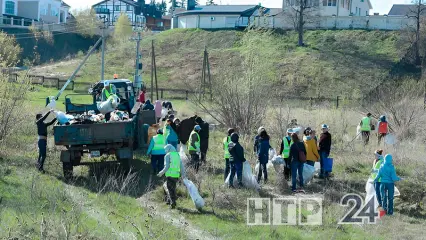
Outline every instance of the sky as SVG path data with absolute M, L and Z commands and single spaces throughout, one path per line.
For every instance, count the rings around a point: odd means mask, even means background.
M 263 7 L 276 8 L 282 8 L 282 0 L 215 0 L 216 3 L 226 5 L 226 4 L 241 5 L 243 4 L 248 5 L 254 4 L 255 5 L 261 3 Z M 377 12 L 381 14 L 387 14 L 392 6 L 394 4 L 398 4 L 411 3 L 412 0 L 370 0 L 373 6 L 373 10 L 370 14 Z M 66 3 L 70 5 L 72 9 L 76 9 L 87 8 L 96 3 L 102 0 L 65 0 Z M 202 5 L 204 0 L 199 0 Z

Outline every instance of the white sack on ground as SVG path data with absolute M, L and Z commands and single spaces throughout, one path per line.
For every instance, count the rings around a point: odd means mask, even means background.
M 284 164 L 284 160 L 281 156 L 277 155 L 275 155 L 271 161 L 273 165 L 277 165 Z
M 200 195 L 197 188 L 193 183 L 193 182 L 185 178 L 183 181 L 189 193 L 194 204 L 197 209 L 202 209 L 200 208 L 204 207 L 205 203 L 203 199 Z
M 385 140 L 384 140 L 387 145 L 394 145 L 396 143 L 396 139 L 394 135 L 393 134 L 389 134 L 385 136 Z
M 257 178 L 252 174 L 252 172 L 250 164 L 247 161 L 243 163 L 243 167 L 242 180 L 244 187 L 257 190 L 261 187 L 260 186 L 257 182 Z M 237 175 L 235 174 L 233 185 L 236 186 L 238 185 Z M 225 185 L 229 185 L 230 173 L 229 173 L 225 181 Z
M 268 158 L 270 162 L 276 155 L 276 153 L 275 149 L 271 148 L 269 150 L 269 155 L 268 153 L 269 158 Z
M 185 145 L 181 145 L 180 148 L 179 154 L 182 162 L 185 168 L 187 167 L 189 163 L 189 159 L 186 154 L 185 151 L 186 147 Z

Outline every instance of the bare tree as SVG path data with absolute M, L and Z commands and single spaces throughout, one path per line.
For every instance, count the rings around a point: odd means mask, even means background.
M 410 8 L 408 14 L 407 12 L 407 16 L 410 18 L 414 18 L 415 20 L 415 38 L 413 42 L 413 43 L 415 58 L 414 60 L 416 65 L 420 65 L 421 63 L 420 51 L 420 47 L 423 24 L 425 21 L 426 5 L 422 2 L 425 0 L 413 0 L 414 6 Z
M 304 46 L 304 35 L 305 25 L 308 23 L 312 23 L 317 20 L 318 16 L 319 0 L 284 0 L 285 2 L 284 14 L 293 22 L 294 28 L 298 33 L 298 46 Z

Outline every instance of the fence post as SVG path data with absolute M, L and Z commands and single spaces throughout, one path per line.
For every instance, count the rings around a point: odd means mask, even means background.
M 336 109 L 340 108 L 339 107 L 339 104 L 340 96 L 337 96 L 336 101 Z
M 44 76 L 41 76 L 41 85 L 44 86 L 44 80 L 45 82 Z
M 188 100 L 188 90 L 185 91 L 186 95 L 186 100 Z
M 60 89 L 60 80 L 61 79 L 57 78 L 57 89 Z
M 312 109 L 313 105 L 313 99 L 314 98 L 310 97 L 310 106 Z

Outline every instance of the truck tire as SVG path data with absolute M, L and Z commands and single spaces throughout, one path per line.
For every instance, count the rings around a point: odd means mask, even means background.
M 63 165 L 63 171 L 64 177 L 67 181 L 68 180 L 72 179 L 73 175 L 73 165 L 70 161 L 69 163 L 64 162 Z
M 72 152 L 71 153 L 71 161 L 73 164 L 73 166 L 78 166 L 80 165 L 83 153 L 80 151 L 74 151 Z

